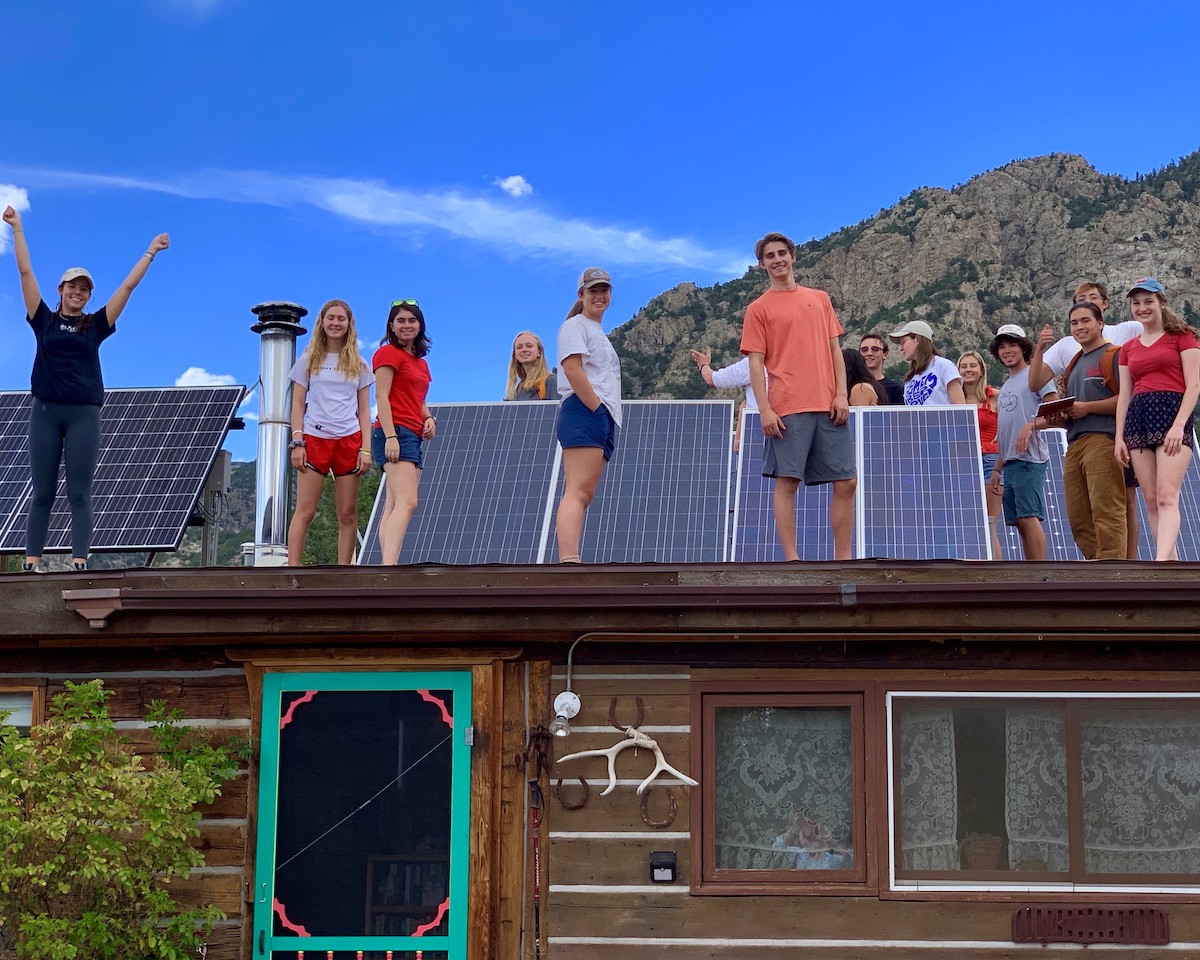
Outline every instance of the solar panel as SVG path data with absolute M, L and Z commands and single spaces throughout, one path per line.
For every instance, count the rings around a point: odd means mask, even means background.
M 717 562 L 727 560 L 733 407 L 732 401 L 697 400 L 693 401 L 627 401 L 623 406 L 623 424 L 618 433 L 615 456 L 607 466 L 585 521 L 582 552 L 586 562 L 672 563 Z M 552 563 L 558 560 L 552 526 L 546 555 Z M 561 480 L 554 502 L 561 493 Z
M 1196 444 L 1180 490 L 1181 529 L 1177 542 L 1177 554 L 1180 561 L 1200 561 L 1200 467 L 1195 460 L 1200 452 L 1200 442 L 1193 431 L 1193 438 Z M 1137 500 L 1140 525 L 1139 534 L 1139 560 L 1153 560 L 1156 554 L 1144 497 L 1140 491 Z
M 758 411 L 744 410 L 734 498 L 735 503 L 731 557 L 735 562 L 782 562 L 784 558 L 776 533 L 772 500 L 774 481 L 762 476 L 762 462 L 765 443 Z M 831 485 L 801 486 L 797 496 L 797 545 L 800 560 L 833 560 L 833 540 L 828 521 Z M 855 432 L 855 418 L 852 411 L 850 429 Z
M 242 385 L 174 388 L 132 388 L 107 390 L 101 414 L 101 450 L 93 484 L 94 530 L 92 552 L 174 550 L 179 545 L 245 391 Z M 31 396 L 27 393 L 0 393 L 0 519 L 0 552 L 23 551 L 31 487 L 26 443 Z M 62 475 L 51 515 L 46 553 L 70 550 L 70 520 Z
M 553 519 L 561 493 L 561 457 L 554 431 L 557 402 L 498 403 L 437 405 L 438 437 L 427 445 L 418 506 L 401 551 L 399 562 L 490 563 L 557 562 Z M 625 423 L 618 433 L 617 448 L 588 512 L 583 543 L 587 562 L 718 562 L 727 555 L 732 405 L 731 401 L 633 401 L 625 404 Z M 381 488 L 365 538 L 360 563 L 379 562 L 378 526 L 383 497 Z
M 1061 429 L 1041 430 L 1041 435 L 1046 439 L 1049 455 L 1045 484 L 1046 516 L 1042 523 L 1047 545 L 1047 559 L 1058 561 L 1083 559 L 1075 543 L 1067 514 L 1064 481 L 1064 461 L 1066 449 L 1066 431 Z M 1005 559 L 1023 559 L 1024 556 L 1016 526 L 1006 526 L 1002 513 L 999 519 L 1001 543 Z
M 973 405 L 909 407 L 889 406 L 854 408 L 858 418 L 858 453 L 859 473 L 857 523 L 860 556 L 918 560 L 937 559 L 982 560 L 990 555 L 977 416 Z
M 404 540 L 399 562 L 484 563 L 538 563 L 544 541 L 549 495 L 558 455 L 554 426 L 558 403 L 551 401 L 435 405 L 438 435 L 424 446 L 424 465 L 419 487 L 419 503 Z M 378 525 L 386 487 L 381 483 L 359 563 L 376 565 L 380 560 Z
M 989 550 L 976 414 L 972 407 L 852 407 L 850 425 L 854 440 L 859 481 L 856 495 L 855 556 L 903 559 L 987 559 Z M 782 561 L 775 530 L 772 502 L 773 481 L 761 477 L 763 439 L 759 416 L 749 411 L 745 414 L 737 482 L 732 557 L 736 561 Z M 831 486 L 801 487 L 797 502 L 798 549 L 802 560 L 833 560 L 833 542 L 827 519 Z

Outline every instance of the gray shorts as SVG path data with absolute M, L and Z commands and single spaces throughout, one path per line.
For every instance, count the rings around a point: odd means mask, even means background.
M 783 477 L 801 479 L 805 485 L 818 485 L 855 477 L 855 459 L 849 424 L 835 425 L 826 412 L 810 412 L 783 415 L 784 435 L 780 438 L 766 437 L 765 442 L 762 472 L 763 477 Z

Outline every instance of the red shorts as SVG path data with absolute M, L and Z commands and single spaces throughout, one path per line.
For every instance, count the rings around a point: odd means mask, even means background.
M 347 437 L 336 439 L 331 439 L 305 434 L 305 451 L 307 464 L 324 477 L 332 472 L 335 477 L 353 474 L 358 466 L 359 454 L 362 448 L 362 439 L 361 430 Z

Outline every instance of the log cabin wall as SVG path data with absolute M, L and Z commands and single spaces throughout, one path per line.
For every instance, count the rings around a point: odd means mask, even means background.
M 1126 893 L 1048 896 L 1042 893 L 920 895 L 889 890 L 886 821 L 888 760 L 879 751 L 886 734 L 881 713 L 871 721 L 876 745 L 867 752 L 874 767 L 866 782 L 868 881 L 851 894 L 832 885 L 801 895 L 705 895 L 688 881 L 696 851 L 694 826 L 700 793 L 667 776 L 656 781 L 644 813 L 635 789 L 655 766 L 652 753 L 627 749 L 618 754 L 616 789 L 602 797 L 609 780 L 606 758 L 596 756 L 555 764 L 549 815 L 548 899 L 542 921 L 551 960 L 606 960 L 652 956 L 669 960 L 738 960 L 747 957 L 819 957 L 823 960 L 926 960 L 931 956 L 991 960 L 1016 960 L 1047 949 L 1044 945 L 1013 943 L 1013 913 L 1023 903 L 1056 905 L 1131 904 L 1160 908 L 1170 919 L 1170 954 L 1162 946 L 1106 944 L 1105 955 L 1130 960 L 1161 960 L 1165 955 L 1200 955 L 1200 932 L 1200 898 L 1194 894 L 1137 896 Z M 1096 653 L 1042 655 L 1043 670 L 1005 668 L 1006 656 L 957 654 L 967 660 L 959 669 L 892 669 L 773 666 L 712 667 L 723 656 L 689 650 L 700 663 L 621 663 L 609 650 L 602 665 L 573 666 L 572 688 L 582 700 L 569 737 L 554 739 L 556 757 L 613 746 L 624 735 L 609 722 L 610 703 L 621 726 L 634 723 L 638 697 L 645 708 L 641 730 L 658 742 L 669 764 L 700 778 L 693 746 L 696 690 L 714 682 L 720 687 L 744 684 L 862 687 L 880 708 L 886 691 L 912 688 L 935 690 L 969 684 L 1004 688 L 1034 683 L 1067 689 L 1152 689 L 1157 684 L 1200 693 L 1200 673 L 1176 670 L 1082 669 L 1076 664 Z M 675 883 L 651 883 L 649 862 L 653 851 L 674 852 L 678 871 Z M 748 647 L 728 659 L 769 661 L 776 653 Z M 566 669 L 554 666 L 550 697 L 566 686 Z M 1093 946 L 1055 944 L 1056 953 L 1080 957 Z M 667 785 L 675 796 L 675 820 L 659 826 L 670 814 Z M 643 644 L 631 659 L 653 659 L 653 650 Z M 1055 668 L 1069 659 L 1073 669 Z
M 40 687 L 47 703 L 64 689 L 64 683 L 101 679 L 110 695 L 107 701 L 110 715 L 137 753 L 149 753 L 154 748 L 144 718 L 147 704 L 158 698 L 183 712 L 184 724 L 210 732 L 215 743 L 235 737 L 251 740 L 251 713 L 245 670 L 216 651 L 192 650 L 181 653 L 110 651 L 16 653 L 5 657 L 0 669 L 0 685 Z M 232 960 L 241 956 L 245 907 L 248 818 L 249 770 L 244 765 L 213 802 L 202 807 L 196 846 L 205 854 L 205 865 L 171 884 L 174 897 L 187 908 L 213 903 L 226 914 L 207 941 L 211 960 Z

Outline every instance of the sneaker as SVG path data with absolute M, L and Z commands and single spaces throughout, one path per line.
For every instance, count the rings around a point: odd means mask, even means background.
M 88 560 L 80 560 L 72 559 L 72 571 L 88 571 Z
M 46 567 L 42 562 L 34 563 L 25 562 L 22 566 L 22 572 L 44 574 L 48 572 Z

